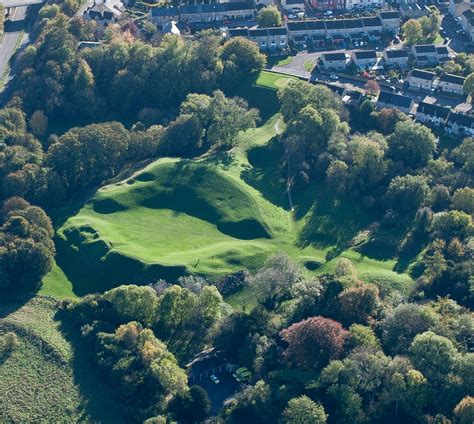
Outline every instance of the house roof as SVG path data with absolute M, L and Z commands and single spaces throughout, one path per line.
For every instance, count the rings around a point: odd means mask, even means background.
M 441 46 L 443 47 L 436 47 L 437 54 L 440 55 L 449 55 L 449 51 L 448 51 L 447 47 Z
M 287 35 L 288 32 L 286 28 L 284 27 L 270 27 L 272 28 L 267 28 L 269 36 L 270 35 Z
M 288 5 L 300 4 L 304 4 L 304 0 L 286 0 L 285 4 L 286 3 Z
M 465 78 L 460 76 L 444 73 L 440 76 L 440 81 L 454 84 L 463 85 L 465 80 Z
M 181 14 L 200 14 L 220 12 L 226 12 L 244 10 L 252 10 L 255 8 L 251 2 L 237 2 L 235 3 L 228 3 L 196 4 L 192 4 L 181 6 L 180 9 Z
M 423 102 L 419 102 L 417 110 L 417 113 L 421 113 L 432 117 L 438 117 L 444 119 L 448 117 L 450 110 L 449 108 L 444 107 L 428 103 Z
M 422 79 L 429 81 L 435 80 L 434 79 L 435 77 L 435 73 L 430 72 L 417 69 L 413 69 L 411 72 L 410 76 L 415 78 Z
M 382 23 L 380 18 L 378 17 L 364 17 L 366 18 L 362 18 L 362 20 L 364 27 L 373 27 L 382 26 Z
M 254 29 L 249 29 L 249 31 L 248 32 L 251 37 L 259 37 L 266 36 L 268 35 L 267 30 L 266 28 L 258 28 Z
M 474 11 L 471 9 L 467 10 L 466 10 L 463 14 L 469 24 L 469 25 L 474 26 Z
M 169 16 L 170 17 L 174 16 L 178 16 L 179 12 L 177 7 L 172 6 L 170 7 L 152 7 L 151 10 L 151 16 L 154 17 L 165 17 Z
M 413 100 L 411 97 L 404 96 L 399 94 L 392 93 L 392 92 L 381 91 L 378 98 L 378 102 L 398 107 L 409 108 L 411 107 Z
M 408 58 L 408 51 L 405 49 L 401 49 L 391 50 L 387 49 L 385 52 L 388 58 Z
M 228 30 L 228 33 L 230 37 L 236 37 L 238 36 L 247 37 L 249 32 L 247 28 L 233 28 Z
M 342 20 L 328 20 L 324 23 L 326 23 L 326 27 L 328 30 L 333 29 L 345 29 L 344 20 L 340 19 Z
M 310 30 L 324 30 L 325 28 L 325 24 L 323 20 L 308 20 L 310 21 L 306 21 L 307 29 Z
M 353 51 L 353 53 L 357 59 L 372 59 L 376 60 L 377 58 L 376 51 L 374 50 L 360 50 L 358 51 Z
M 306 23 L 304 22 L 288 22 L 287 25 L 287 27 L 290 32 L 293 31 L 303 31 L 307 29 Z
M 348 20 L 344 20 L 345 24 L 345 27 L 348 29 L 363 28 L 363 24 L 361 19 L 346 19 Z
M 474 117 L 455 112 L 451 112 L 449 116 L 448 123 L 452 124 L 456 124 L 459 126 L 463 126 L 469 128 L 474 128 Z
M 345 53 L 326 53 L 321 56 L 327 61 L 346 61 L 346 58 Z
M 399 19 L 400 17 L 400 15 L 398 11 L 387 11 L 385 12 L 380 12 L 379 14 L 382 20 L 393 19 Z
M 416 54 L 436 53 L 437 53 L 436 46 L 432 44 L 428 44 L 424 45 L 415 45 L 414 48 Z

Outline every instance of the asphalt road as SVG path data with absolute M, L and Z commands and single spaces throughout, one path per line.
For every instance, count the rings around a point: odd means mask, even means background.
M 11 58 L 19 46 L 20 40 L 24 35 L 24 32 L 26 28 L 26 16 L 28 8 L 26 6 L 12 9 L 10 13 L 10 19 L 5 24 L 5 31 L 3 40 L 0 46 L 0 77 L 3 77 L 6 71 L 8 71 L 8 65 Z

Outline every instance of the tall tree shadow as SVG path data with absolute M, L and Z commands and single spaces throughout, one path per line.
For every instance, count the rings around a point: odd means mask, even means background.
M 83 399 L 83 404 L 84 412 L 91 422 L 104 423 L 125 424 L 127 421 L 125 417 L 124 409 L 117 395 L 109 385 L 101 379 L 100 375 L 94 363 L 92 354 L 82 339 L 77 329 L 64 317 L 62 311 L 57 311 L 55 319 L 60 320 L 60 329 L 64 337 L 71 345 L 73 349 L 73 357 L 71 366 L 73 371 L 74 380 Z

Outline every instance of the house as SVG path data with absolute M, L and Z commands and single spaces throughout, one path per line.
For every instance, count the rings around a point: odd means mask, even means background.
M 461 15 L 461 24 L 464 30 L 468 35 L 471 41 L 474 41 L 474 10 L 470 9 L 466 11 Z
M 385 91 L 381 91 L 378 98 L 376 107 L 377 109 L 390 108 L 398 109 L 407 114 L 411 111 L 414 105 L 414 100 L 410 97 Z
M 474 136 L 474 117 L 467 115 L 455 112 L 451 112 L 448 117 L 446 125 L 447 132 L 453 133 L 457 135 L 468 136 Z
M 358 9 L 363 9 L 369 7 L 382 7 L 385 1 L 381 0 L 346 0 L 345 3 L 345 7 L 347 10 Z
M 444 107 L 424 102 L 420 102 L 418 105 L 417 110 L 415 115 L 415 119 L 423 123 L 437 126 L 444 125 L 447 121 L 450 110 L 449 108 Z
M 386 49 L 383 54 L 384 60 L 387 66 L 392 67 L 397 67 L 402 69 L 408 67 L 408 59 L 409 57 L 407 49 Z
M 422 17 L 428 14 L 429 10 L 425 4 L 421 3 L 404 1 L 400 4 L 399 8 L 400 12 L 402 18 L 407 19 L 417 19 Z
M 346 69 L 347 61 L 345 53 L 323 53 L 320 58 L 320 63 L 325 70 L 333 70 L 342 71 Z
M 288 30 L 284 27 L 275 27 L 271 28 L 257 28 L 253 29 L 241 28 L 228 29 L 228 38 L 239 37 L 243 37 L 252 40 L 258 45 L 260 50 L 269 52 L 285 50 L 288 46 Z
M 436 76 L 435 73 L 421 70 L 417 69 L 413 69 L 409 74 L 407 81 L 409 84 L 409 88 L 413 90 L 431 90 Z
M 362 18 L 362 22 L 364 27 L 365 33 L 366 31 L 369 35 L 371 31 L 372 32 L 376 31 L 377 32 L 381 32 L 383 28 L 381 19 L 377 16 L 372 16 L 374 17 L 366 17 Z
M 352 59 L 354 63 L 358 68 L 365 69 L 369 68 L 373 66 L 377 63 L 377 55 L 375 50 L 360 50 L 358 51 L 352 51 Z
M 414 56 L 416 61 L 419 66 L 427 66 L 434 65 L 438 64 L 438 53 L 435 44 L 426 44 L 424 45 L 416 45 L 412 46 L 412 53 Z
M 345 8 L 345 0 L 310 0 L 310 3 L 312 7 L 316 10 L 320 11 L 335 10 L 340 10 Z
M 189 4 L 178 7 L 154 7 L 150 8 L 150 20 L 157 25 L 164 25 L 172 20 L 189 23 L 198 22 L 215 22 L 240 19 L 244 20 L 253 18 L 255 15 L 255 10 L 252 2 L 233 2 L 231 3 L 195 4 Z
M 463 87 L 465 78 L 460 76 L 444 73 L 440 76 L 438 86 L 443 92 L 448 93 L 459 95 L 463 95 Z
M 305 1 L 303 0 L 281 0 L 281 4 L 284 9 L 288 11 L 300 11 L 298 10 L 304 11 L 305 9 Z
M 399 32 L 400 26 L 400 15 L 399 11 L 381 11 L 379 14 L 380 20 L 381 18 L 383 30 L 388 31 L 389 31 L 395 34 Z
M 95 0 L 92 5 L 91 5 L 84 11 L 83 18 L 87 20 L 94 20 L 99 24 L 105 26 L 111 23 L 113 23 L 120 19 L 122 15 L 125 10 L 123 3 L 119 0 Z
M 463 13 L 471 8 L 471 5 L 470 1 L 462 0 L 449 0 L 449 6 L 448 8 L 451 15 L 456 18 L 456 17 L 460 17 Z
M 438 46 L 440 47 L 436 47 L 436 49 L 439 63 L 440 62 L 450 61 L 450 56 L 448 48 L 445 46 Z

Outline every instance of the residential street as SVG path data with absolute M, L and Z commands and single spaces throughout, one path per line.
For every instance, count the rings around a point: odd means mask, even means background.
M 33 6 L 24 6 L 11 9 L 9 18 L 5 23 L 5 31 L 2 43 L 0 45 L 0 79 L 1 83 L 0 92 L 2 98 L 9 81 L 12 79 L 13 75 L 10 70 L 12 57 L 18 49 L 26 45 L 29 41 L 29 23 L 35 19 L 36 13 L 39 8 L 37 4 Z

